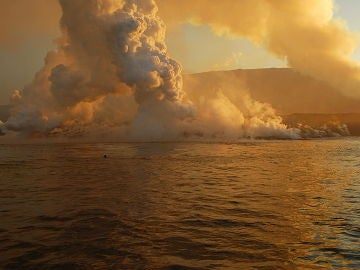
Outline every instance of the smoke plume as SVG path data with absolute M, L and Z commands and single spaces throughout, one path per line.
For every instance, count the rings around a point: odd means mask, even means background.
M 0 125 L 3 134 L 15 132 L 28 136 L 93 136 L 97 138 L 113 138 L 125 140 L 161 140 L 195 138 L 235 139 L 247 137 L 256 138 L 301 138 L 299 129 L 288 129 L 269 104 L 264 104 L 253 100 L 245 88 L 232 91 L 214 88 L 210 85 L 200 85 L 183 90 L 181 66 L 168 55 L 165 40 L 165 25 L 158 15 L 158 8 L 154 0 L 59 0 L 63 14 L 61 20 L 62 36 L 57 40 L 58 48 L 47 55 L 44 66 L 36 75 L 33 81 L 21 91 L 15 91 L 11 97 L 12 114 L 8 121 Z M 193 20 L 199 23 L 209 23 L 217 31 L 246 36 L 263 45 L 279 56 L 288 58 L 289 64 L 319 77 L 331 74 L 335 65 L 357 71 L 346 58 L 353 45 L 353 40 L 340 24 L 330 20 L 331 10 L 330 1 L 318 1 L 328 7 L 326 15 L 317 14 L 316 10 L 323 10 L 310 5 L 310 1 L 246 1 L 236 2 L 227 0 L 217 3 L 215 10 L 205 0 L 175 2 L 168 0 L 159 1 L 167 21 Z M 294 44 L 305 46 L 310 36 L 315 45 L 304 55 L 304 48 L 295 48 Z M 346 92 L 357 86 L 353 75 L 347 86 Z M 240 9 L 236 18 L 222 11 Z M 322 67 L 319 62 L 327 64 L 332 67 Z M 286 33 L 293 26 L 292 33 Z M 333 36 L 340 40 L 335 42 Z M 322 61 L 316 61 L 315 56 Z
M 63 35 L 58 41 L 58 49 L 49 53 L 45 60 L 45 66 L 38 72 L 33 82 L 21 91 L 15 91 L 12 97 L 13 112 L 11 117 L 5 124 L 6 129 L 11 130 L 32 133 L 46 133 L 73 125 L 86 124 L 91 123 L 105 98 L 111 95 L 122 104 L 126 98 L 128 105 L 138 106 L 136 115 L 123 117 L 124 123 L 132 120 L 133 124 L 132 130 L 137 133 L 143 121 L 153 123 L 146 131 L 159 135 L 158 130 L 177 121 L 192 116 L 192 106 L 183 101 L 181 66 L 167 55 L 167 51 L 165 43 L 165 28 L 164 24 L 157 15 L 157 7 L 153 1 L 133 1 L 89 0 L 59 0 L 63 13 L 61 25 Z M 128 110 L 131 115 L 133 110 Z
M 357 46 L 357 36 L 349 31 L 345 22 L 333 18 L 335 6 L 333 0 L 243 0 L 239 1 L 229 0 L 216 1 L 216 4 L 211 1 L 203 0 L 192 1 L 158 0 L 161 10 L 161 15 L 168 24 L 180 23 L 189 21 L 193 23 L 210 25 L 216 34 L 246 37 L 256 44 L 265 48 L 276 56 L 287 61 L 288 65 L 305 74 L 326 82 L 338 89 L 348 96 L 360 98 L 360 65 L 349 59 Z

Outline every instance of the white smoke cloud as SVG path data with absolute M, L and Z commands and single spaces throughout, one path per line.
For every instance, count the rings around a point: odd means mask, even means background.
M 298 129 L 287 129 L 270 105 L 254 101 L 242 89 L 238 89 L 240 96 L 232 97 L 217 89 L 200 85 L 194 92 L 184 91 L 181 72 L 181 65 L 168 55 L 165 40 L 166 29 L 164 23 L 157 15 L 158 9 L 156 3 L 152 0 L 59 0 L 63 13 L 61 21 L 62 36 L 58 41 L 58 48 L 48 53 L 44 66 L 36 75 L 33 81 L 21 91 L 15 91 L 12 97 L 12 114 L 7 122 L 0 124 L 0 130 L 4 133 L 15 131 L 26 136 L 45 136 L 50 137 L 65 136 L 74 137 L 78 136 L 113 137 L 125 140 L 159 140 L 193 138 L 230 138 L 235 139 L 247 137 L 256 138 L 299 138 Z

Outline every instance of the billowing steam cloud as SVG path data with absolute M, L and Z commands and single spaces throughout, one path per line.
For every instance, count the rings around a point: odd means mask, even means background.
M 109 136 L 121 139 L 139 139 L 144 140 L 194 138 L 225 138 L 254 137 L 299 138 L 299 131 L 287 128 L 269 105 L 253 101 L 244 89 L 238 89 L 237 95 L 230 95 L 224 90 L 198 85 L 198 91 L 193 89 L 186 94 L 182 88 L 181 66 L 168 55 L 165 41 L 165 25 L 157 14 L 158 8 L 153 0 L 59 0 L 63 13 L 61 25 L 63 35 L 58 41 L 58 49 L 47 54 L 43 69 L 38 72 L 33 81 L 21 91 L 15 91 L 12 97 L 13 112 L 9 120 L 1 125 L 2 133 L 18 132 L 22 134 L 36 136 L 80 135 Z M 231 33 L 248 36 L 258 43 L 266 46 L 277 55 L 288 58 L 289 64 L 321 78 L 330 74 L 335 65 L 355 72 L 357 67 L 351 65 L 346 58 L 353 46 L 353 40 L 338 23 L 330 21 L 331 5 L 327 5 L 328 13 L 324 16 L 316 13 L 317 8 L 310 5 L 310 1 L 275 1 L 247 0 L 235 3 L 229 0 L 219 1 L 214 9 L 204 0 L 175 2 L 160 0 L 166 14 L 177 20 L 192 19 L 200 23 L 210 23 L 218 32 L 227 28 Z M 242 7 L 236 18 L 232 18 L 228 12 L 220 14 L 217 6 L 230 9 Z M 346 91 L 350 91 L 357 83 L 355 75 L 347 75 L 351 82 L 347 86 Z M 314 46 L 304 55 L 304 47 L 308 38 L 312 38 Z M 333 67 L 322 67 L 315 57 Z M 332 44 L 334 35 L 341 40 Z M 317 3 L 328 4 L 332 2 L 322 0 Z M 177 9 L 169 11 L 165 7 Z M 291 32 L 291 37 L 284 37 Z
M 161 15 L 169 24 L 190 21 L 197 24 L 206 24 L 211 26 L 217 34 L 228 34 L 250 38 L 254 43 L 266 48 L 277 57 L 287 60 L 288 65 L 303 73 L 324 81 L 351 97 L 360 97 L 360 65 L 349 60 L 357 45 L 357 39 L 355 35 L 349 32 L 345 23 L 339 20 L 333 19 L 334 7 L 334 0 L 243 0 L 239 1 L 231 0 L 218 1 L 214 4 L 207 0 L 200 0 L 194 1 L 158 0 L 161 10 Z
M 157 7 L 153 1 L 146 0 L 138 1 L 82 0 L 60 0 L 63 13 L 61 21 L 63 36 L 58 40 L 59 46 L 57 50 L 49 53 L 45 61 L 45 66 L 36 76 L 33 82 L 22 91 L 15 91 L 12 99 L 14 110 L 12 116 L 5 125 L 8 130 L 46 133 L 70 126 L 93 122 L 96 107 L 109 95 L 125 96 L 135 95 L 132 101 L 129 97 L 127 102 L 138 106 L 138 112 L 133 121 L 133 132 L 141 133 L 142 122 L 151 122 L 151 126 L 147 128 L 145 132 L 153 132 L 157 135 L 161 135 L 158 130 L 177 121 L 192 116 L 192 106 L 183 101 L 181 66 L 175 61 L 168 57 L 165 42 L 165 28 L 163 22 L 157 17 Z

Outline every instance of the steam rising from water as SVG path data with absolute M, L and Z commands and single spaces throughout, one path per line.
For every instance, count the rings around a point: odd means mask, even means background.
M 16 91 L 13 96 L 14 113 L 5 126 L 10 130 L 45 133 L 60 132 L 62 128 L 68 130 L 75 126 L 93 124 L 94 120 L 103 121 L 102 114 L 110 103 L 106 99 L 118 99 L 119 103 L 112 106 L 123 106 L 112 112 L 119 117 L 119 127 L 123 123 L 131 124 L 127 131 L 137 136 L 144 122 L 152 125 L 144 130 L 152 136 L 160 136 L 163 128 L 193 115 L 192 105 L 183 101 L 181 66 L 167 55 L 167 49 L 165 43 L 165 26 L 157 15 L 157 7 L 153 1 L 136 1 L 84 0 L 76 1 L 60 0 L 63 13 L 61 23 L 63 35 L 59 41 L 58 50 L 48 53 L 44 67 L 36 76 L 33 82 L 21 92 Z
M 126 140 L 168 140 L 190 138 L 227 138 L 236 139 L 246 137 L 299 138 L 300 130 L 287 128 L 269 105 L 252 100 L 244 89 L 239 89 L 236 96 L 227 95 L 220 89 L 193 89 L 188 93 L 182 88 L 181 66 L 168 55 L 165 40 L 165 24 L 157 15 L 158 9 L 156 3 L 152 0 L 59 0 L 63 13 L 61 21 L 62 37 L 57 40 L 58 48 L 48 53 L 44 66 L 36 75 L 33 81 L 21 91 L 15 91 L 11 98 L 13 114 L 6 123 L 0 123 L 0 130 L 4 133 L 10 134 L 14 132 L 28 136 L 83 136 L 99 138 L 110 138 Z

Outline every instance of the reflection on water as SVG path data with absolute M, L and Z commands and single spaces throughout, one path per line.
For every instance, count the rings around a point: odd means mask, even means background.
M 334 269 L 355 269 L 360 267 L 360 140 L 345 140 L 256 142 L 234 144 L 176 143 L 120 144 L 0 145 L 0 268 L 9 269 Z

